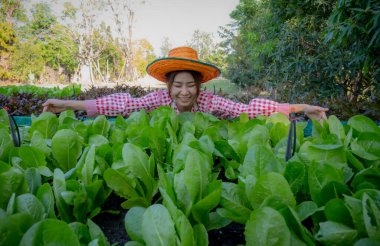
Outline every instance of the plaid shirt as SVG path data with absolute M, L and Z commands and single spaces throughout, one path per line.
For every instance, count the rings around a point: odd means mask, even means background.
M 193 107 L 192 112 L 199 111 L 212 114 L 219 118 L 228 119 L 235 118 L 246 112 L 249 118 L 254 118 L 259 115 L 263 115 L 268 116 L 276 112 L 281 112 L 288 116 L 289 112 L 289 104 L 282 104 L 266 99 L 252 99 L 249 104 L 239 103 L 224 98 L 207 91 L 201 91 L 197 99 L 197 104 Z M 133 98 L 129 93 L 122 93 L 114 94 L 92 100 L 87 100 L 85 104 L 87 113 L 90 116 L 95 116 L 101 114 L 111 116 L 115 116 L 119 115 L 128 116 L 130 113 L 144 109 L 148 111 L 152 111 L 160 106 L 170 106 L 176 110 L 179 113 L 177 106 L 173 102 L 167 90 L 159 90 L 161 91 L 156 91 L 139 98 Z

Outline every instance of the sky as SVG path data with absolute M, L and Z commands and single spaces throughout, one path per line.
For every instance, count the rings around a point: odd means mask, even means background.
M 239 2 L 239 0 L 130 0 L 131 6 L 135 13 L 132 36 L 133 40 L 145 38 L 152 44 L 156 55 L 161 55 L 160 48 L 165 37 L 168 38 L 173 47 L 186 45 L 191 39 L 194 31 L 199 30 L 202 32 L 212 33 L 215 41 L 221 41 L 218 33 L 219 27 L 227 25 L 233 21 L 229 15 L 235 9 Z M 51 6 L 54 13 L 59 17 L 62 13 L 64 2 L 69 1 L 77 7 L 80 1 L 76 0 L 31 0 L 25 2 L 25 8 L 30 9 L 31 5 L 37 3 L 47 3 Z M 104 11 L 98 17 L 98 22 L 113 20 L 113 15 L 111 11 Z M 126 14 L 123 23 L 127 23 L 126 18 Z M 142 1 L 146 2 L 141 5 Z
M 191 38 L 195 30 L 199 30 L 205 32 L 212 33 L 216 41 L 220 40 L 218 34 L 219 26 L 225 26 L 233 21 L 229 15 L 238 5 L 239 0 L 147 0 L 145 4 L 135 5 L 135 19 L 133 33 L 134 39 L 146 38 L 153 46 L 156 53 L 159 53 L 164 38 L 168 37 L 173 47 L 185 45 Z

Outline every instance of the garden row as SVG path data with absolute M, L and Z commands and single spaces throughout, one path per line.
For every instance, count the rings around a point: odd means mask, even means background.
M 91 99 L 115 93 L 122 93 L 127 92 L 136 97 L 140 97 L 147 94 L 147 92 L 144 88 L 137 86 L 128 86 L 124 84 L 116 86 L 112 88 L 92 87 L 83 91 L 81 89 L 80 85 L 73 84 L 72 86 L 68 86 L 61 89 L 57 87 L 51 88 L 43 88 L 35 86 L 25 85 L 27 86 L 8 86 L 0 87 L 0 108 L 5 108 L 11 115 L 18 116 L 24 116 L 37 115 L 41 114 L 43 108 L 42 105 L 46 100 L 50 98 L 71 100 L 76 99 L 80 100 Z M 77 117 L 81 117 L 84 116 L 84 112 L 76 112 Z
M 380 128 L 369 118 L 359 115 L 351 117 L 345 126 L 333 115 L 321 124 L 313 122 L 312 136 L 306 137 L 302 134 L 306 123 L 297 124 L 296 154 L 288 161 L 284 160 L 290 121 L 281 113 L 249 120 L 245 114 L 232 121 L 220 120 L 210 115 L 198 112 L 177 114 L 170 107 L 161 107 L 149 113 L 142 111 L 133 113 L 126 119 L 119 116 L 115 122 L 110 122 L 103 116 L 83 121 L 78 120 L 72 111 L 66 111 L 57 116 L 48 112 L 32 118 L 32 125 L 21 129 L 21 147 L 14 147 L 7 112 L 0 110 L 0 236 L 0 245 L 24 245 L 59 242 L 68 245 L 108 245 L 112 238 L 107 238 L 95 222 L 97 216 L 116 211 L 105 211 L 111 196 L 119 197 L 122 211 L 126 212 L 124 220 L 125 232 L 131 240 L 126 245 L 207 245 L 212 243 L 211 232 L 225 228 L 232 223 L 242 225 L 246 245 L 380 245 Z
M 53 88 L 43 88 L 29 85 L 23 86 L 8 86 L 0 87 L 0 108 L 5 107 L 11 115 L 22 116 L 39 115 L 42 111 L 42 103 L 50 98 L 63 99 L 77 99 L 81 100 L 88 99 L 94 99 L 98 97 L 109 95 L 115 93 L 122 93 L 127 92 L 134 97 L 140 97 L 146 95 L 150 90 L 137 86 L 128 86 L 124 84 L 119 85 L 112 88 L 96 87 L 92 87 L 83 91 L 79 85 L 74 84 L 61 89 L 57 87 Z M 308 93 L 310 94 L 294 96 L 292 103 L 305 103 L 323 106 L 329 108 L 328 114 L 337 116 L 341 120 L 347 121 L 353 115 L 362 114 L 374 120 L 380 119 L 380 105 L 378 101 L 374 101 L 371 103 L 352 103 L 339 97 L 323 98 L 318 96 L 316 92 Z M 254 96 L 259 94 L 262 89 L 253 87 L 247 88 L 240 94 L 230 94 L 214 87 L 214 93 L 237 102 L 248 103 Z M 76 117 L 85 117 L 84 112 L 76 112 Z

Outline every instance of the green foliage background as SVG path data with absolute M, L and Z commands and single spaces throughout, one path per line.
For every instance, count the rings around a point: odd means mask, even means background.
M 380 84 L 380 60 L 379 56 L 380 40 L 380 1 L 361 1 L 341 0 L 337 1 L 265 0 L 261 1 L 251 0 L 242 0 L 235 10 L 230 15 L 235 21 L 229 29 L 223 31 L 227 39 L 224 46 L 230 48 L 231 52 L 227 59 L 228 64 L 226 74 L 234 83 L 255 89 L 256 94 L 263 90 L 269 91 L 276 100 L 296 102 L 316 103 L 327 102 L 331 105 L 338 104 L 342 107 L 356 111 L 351 113 L 367 113 L 380 110 L 379 104 Z
M 187 44 L 197 50 L 201 60 L 217 65 L 222 71 L 223 77 L 238 85 L 239 90 L 234 90 L 235 97 L 242 96 L 248 100 L 254 96 L 265 96 L 280 102 L 305 103 L 322 105 L 330 108 L 333 114 L 346 118 L 356 114 L 363 114 L 375 119 L 380 119 L 380 2 L 373 0 L 356 1 L 352 0 L 338 0 L 334 1 L 322 0 L 241 0 L 234 11 L 230 14 L 234 21 L 229 25 L 220 28 L 220 35 L 223 41 L 217 44 L 211 34 L 196 30 L 192 38 Z M 124 81 L 130 79 L 123 69 L 126 63 L 126 54 L 130 52 L 119 39 L 114 37 L 109 26 L 99 23 L 88 36 L 80 36 L 76 30 L 54 15 L 49 3 L 35 3 L 27 14 L 22 1 L 14 1 L 0 0 L 0 81 L 30 82 L 32 73 L 35 80 L 51 80 L 51 82 L 69 82 L 82 64 L 89 61 L 96 65 L 97 73 L 94 79 L 99 81 L 105 77 L 110 80 Z M 155 58 L 152 45 L 146 40 L 140 40 L 133 43 L 135 60 L 132 65 L 138 77 L 146 76 L 145 66 Z M 62 18 L 74 18 L 79 10 L 66 3 Z M 95 55 L 93 60 L 82 56 L 89 55 L 80 51 L 88 42 L 92 43 L 89 50 Z M 58 74 L 55 78 L 49 77 L 51 70 Z

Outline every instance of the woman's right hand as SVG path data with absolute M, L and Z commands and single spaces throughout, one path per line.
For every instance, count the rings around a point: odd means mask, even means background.
M 69 109 L 67 103 L 69 101 L 63 100 L 53 99 L 49 99 L 44 103 L 42 104 L 43 108 L 43 112 L 47 112 L 58 113 L 62 112 L 68 109 Z

